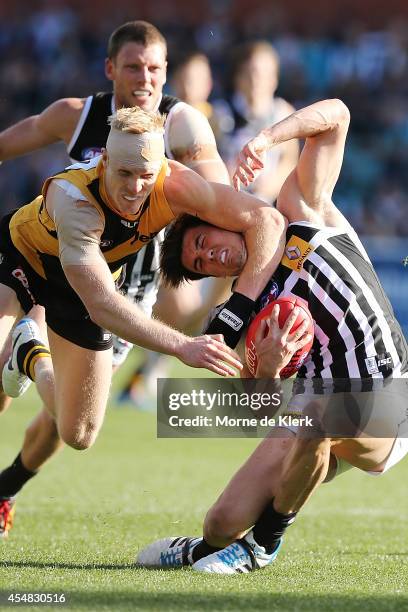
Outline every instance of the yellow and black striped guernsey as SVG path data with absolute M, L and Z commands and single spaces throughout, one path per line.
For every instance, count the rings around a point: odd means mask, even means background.
M 60 270 L 58 238 L 55 225 L 44 204 L 44 199 L 51 179 L 63 179 L 69 181 L 80 190 L 88 202 L 94 206 L 102 216 L 104 227 L 100 242 L 100 248 L 112 272 L 119 270 L 129 257 L 140 249 L 147 243 L 174 218 L 174 216 L 164 195 L 163 186 L 167 168 L 167 160 L 164 160 L 153 190 L 136 214 L 129 216 L 122 216 L 110 206 L 104 185 L 104 171 L 101 159 L 75 165 L 46 180 L 43 187 L 42 194 L 30 203 L 19 209 L 10 220 L 10 237 L 15 247 L 23 256 L 31 267 L 44 279 L 55 278 L 55 273 Z

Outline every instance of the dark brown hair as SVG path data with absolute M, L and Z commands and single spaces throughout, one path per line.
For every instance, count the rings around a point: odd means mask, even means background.
M 165 38 L 155 26 L 145 21 L 140 20 L 128 22 L 118 27 L 111 35 L 108 42 L 108 57 L 111 59 L 115 59 L 121 49 L 126 43 L 131 42 L 139 43 L 145 47 L 152 44 L 162 44 L 167 56 L 167 44 Z
M 184 233 L 189 229 L 201 225 L 210 225 L 199 218 L 187 214 L 183 214 L 178 217 L 167 229 L 164 241 L 161 246 L 160 261 L 161 274 L 165 284 L 171 287 L 177 287 L 187 280 L 198 280 L 207 277 L 205 275 L 188 270 L 182 263 L 181 259 Z

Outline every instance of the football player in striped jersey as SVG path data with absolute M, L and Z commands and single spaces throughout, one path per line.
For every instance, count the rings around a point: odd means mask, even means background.
M 278 267 L 257 303 L 256 311 L 277 296 L 296 296 L 306 301 L 315 323 L 315 335 L 312 349 L 297 376 L 287 413 L 310 418 L 312 427 L 288 426 L 283 434 L 277 429 L 263 441 L 233 478 L 205 518 L 203 538 L 168 538 L 152 544 L 139 554 L 138 563 L 145 566 L 189 564 L 199 571 L 230 574 L 247 572 L 267 565 L 275 559 L 287 528 L 320 484 L 353 467 L 373 475 L 380 475 L 401 460 L 408 452 L 408 421 L 406 411 L 408 392 L 408 349 L 406 341 L 369 259 L 356 233 L 332 201 L 332 194 L 340 172 L 349 121 L 349 110 L 340 100 L 324 100 L 296 112 L 286 119 L 264 130 L 243 148 L 234 178 L 235 187 L 251 182 L 263 168 L 263 154 L 272 147 L 291 138 L 306 139 L 297 167 L 284 182 L 278 200 L 278 208 L 289 220 L 285 252 Z M 198 274 L 226 275 L 237 274 L 246 258 L 245 244 L 238 234 L 225 231 L 186 216 L 176 221 L 162 249 L 162 273 L 173 285 Z M 278 334 L 276 312 L 270 323 L 275 342 L 259 334 L 256 341 L 259 360 L 257 377 L 276 379 L 286 362 L 280 347 L 287 341 L 287 334 Z M 173 250 L 177 241 L 180 246 L 177 253 Z M 221 308 L 214 317 L 222 316 Z

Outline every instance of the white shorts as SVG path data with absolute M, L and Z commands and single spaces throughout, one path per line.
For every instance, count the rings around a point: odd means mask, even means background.
M 380 476 L 401 461 L 408 453 L 408 438 L 405 437 L 401 438 L 396 437 L 392 448 L 382 471 L 360 470 L 371 476 Z M 343 459 L 335 457 L 337 461 L 337 465 L 335 473 L 332 476 L 330 480 L 346 472 L 355 467 Z
M 327 428 L 317 428 L 316 434 L 318 438 L 320 434 L 330 437 L 359 437 L 363 432 L 366 436 L 395 439 L 382 471 L 361 470 L 370 475 L 378 476 L 384 473 L 399 462 L 408 452 L 408 387 L 407 375 L 392 380 L 381 389 L 369 393 L 354 392 L 350 394 L 329 395 L 293 395 L 286 410 L 290 413 L 303 417 L 312 399 L 317 407 L 317 412 L 327 417 L 326 422 Z M 337 458 L 333 455 L 338 463 L 335 472 L 331 472 L 327 483 L 337 476 L 355 467 L 345 460 Z M 354 416 L 351 412 L 344 419 L 346 402 L 351 398 L 354 402 L 355 407 Z M 294 433 L 300 435 L 299 427 L 287 427 Z M 334 431 L 335 436 L 329 435 Z M 353 416 L 358 418 L 355 422 Z

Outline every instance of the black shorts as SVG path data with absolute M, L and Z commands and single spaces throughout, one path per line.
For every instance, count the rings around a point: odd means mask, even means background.
M 28 313 L 35 304 L 44 305 L 47 325 L 58 335 L 83 348 L 97 351 L 110 349 L 112 345 L 112 334 L 94 323 L 91 319 L 81 300 L 69 284 L 64 274 L 58 258 L 46 256 L 42 256 L 44 269 L 54 272 L 51 279 L 45 279 L 34 270 L 12 243 L 9 232 L 9 222 L 12 215 L 9 214 L 0 221 L 0 282 L 14 290 L 24 312 Z

